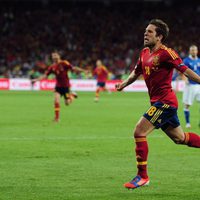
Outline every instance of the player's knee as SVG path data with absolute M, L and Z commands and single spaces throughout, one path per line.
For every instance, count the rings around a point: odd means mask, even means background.
M 172 138 L 172 140 L 173 140 L 175 144 L 183 144 L 185 139 L 185 137 L 181 135 L 182 136 Z
M 137 124 L 133 132 L 134 136 L 135 137 L 142 136 L 146 134 L 144 133 L 142 125 L 140 123 L 138 124 Z
M 59 104 L 59 100 L 55 99 L 54 102 L 54 104 Z

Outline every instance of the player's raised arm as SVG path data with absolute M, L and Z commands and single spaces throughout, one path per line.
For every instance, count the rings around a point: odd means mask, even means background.
M 134 69 L 126 80 L 125 80 L 121 83 L 117 83 L 115 86 L 117 91 L 121 91 L 126 87 L 136 81 L 137 79 L 140 75 L 135 73 L 135 71 Z
M 51 75 L 52 71 L 52 66 L 49 66 L 47 70 L 46 70 L 44 74 L 37 78 L 32 80 L 33 83 L 47 78 L 50 73 Z
M 88 73 L 88 71 L 79 67 L 75 66 L 73 66 L 72 70 L 77 72 L 81 72 Z
M 183 74 L 188 78 L 191 80 L 196 82 L 200 84 L 200 76 L 190 69 L 188 67 L 188 70 L 187 68 Z
M 136 81 L 141 74 L 143 74 L 142 68 L 141 57 L 139 57 L 136 65 L 135 66 L 134 70 L 130 73 L 129 77 L 121 83 L 117 83 L 115 86 L 115 87 L 117 91 L 121 91 L 126 87 Z
M 32 82 L 35 83 L 36 82 L 47 78 L 47 75 L 45 74 L 43 75 L 42 75 L 39 77 L 35 79 L 32 79 Z
M 87 73 L 88 71 L 77 66 L 72 65 L 71 63 L 66 60 L 63 60 L 59 63 L 61 63 L 69 70 L 76 72 L 82 72 Z

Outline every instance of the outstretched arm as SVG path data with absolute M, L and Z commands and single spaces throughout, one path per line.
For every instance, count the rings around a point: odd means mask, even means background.
M 33 82 L 31 83 L 35 83 L 36 82 L 47 78 L 47 75 L 45 74 L 35 79 L 30 80 Z
M 81 72 L 88 73 L 88 71 L 79 67 L 75 66 L 73 67 L 73 71 L 77 72 Z
M 126 80 L 125 80 L 121 83 L 117 83 L 115 86 L 117 91 L 121 91 L 126 87 L 136 81 L 139 76 L 138 74 L 135 74 L 135 70 L 134 69 Z
M 200 76 L 190 69 L 188 67 L 188 70 L 187 68 L 183 74 L 188 78 L 191 80 L 196 82 L 200 84 Z

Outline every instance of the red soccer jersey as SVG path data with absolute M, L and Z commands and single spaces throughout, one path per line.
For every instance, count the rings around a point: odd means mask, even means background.
M 54 64 L 50 66 L 49 67 L 45 73 L 47 76 L 52 73 L 55 74 L 56 78 L 56 87 L 69 87 L 70 85 L 69 81 L 68 72 L 70 70 L 72 70 L 72 66 L 68 61 L 64 60 L 60 61 L 59 63 L 55 64 Z
M 102 65 L 103 66 L 96 67 L 93 73 L 96 77 L 97 75 L 97 82 L 106 82 L 108 77 L 108 71 L 106 67 Z
M 171 49 L 166 47 L 167 46 L 162 45 L 157 51 L 151 53 L 149 48 L 145 48 L 141 51 L 139 59 L 135 69 L 135 73 L 139 75 L 142 74 L 146 83 L 151 103 L 160 102 L 165 103 L 173 107 L 178 107 L 178 102 L 175 93 L 172 89 L 172 86 L 171 86 L 173 70 L 175 68 L 179 71 L 183 73 L 187 68 L 183 63 L 181 59 L 174 50 Z

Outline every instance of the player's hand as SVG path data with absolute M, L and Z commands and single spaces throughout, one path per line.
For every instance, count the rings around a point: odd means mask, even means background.
M 116 85 L 115 83 L 115 87 L 117 91 L 122 91 L 123 89 L 122 84 L 121 83 L 117 83 Z

